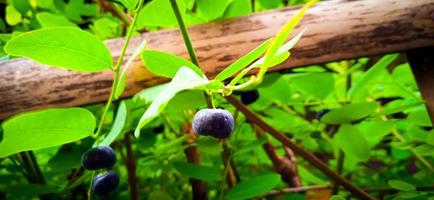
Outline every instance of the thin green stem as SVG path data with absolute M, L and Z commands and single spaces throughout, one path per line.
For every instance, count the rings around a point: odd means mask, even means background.
M 91 194 L 92 190 L 92 186 L 94 181 L 94 177 L 96 173 L 96 171 L 93 171 L 91 177 L 92 177 L 90 183 L 89 188 L 88 186 L 87 196 L 87 200 L 91 200 L 91 196 L 92 192 Z
M 138 13 L 140 10 L 143 4 L 144 0 L 141 0 L 137 8 L 132 22 L 129 30 L 126 37 L 126 40 L 122 49 L 116 65 L 113 69 L 114 73 L 114 79 L 112 85 L 111 92 L 108 100 L 106 104 L 100 121 L 96 132 L 93 136 L 96 138 L 98 137 L 100 133 L 106 117 L 108 111 L 112 103 L 115 93 L 117 87 L 119 83 L 119 71 L 128 46 L 132 36 L 137 20 Z
M 434 172 L 434 168 L 428 160 L 427 160 L 411 147 L 409 150 L 421 163 L 431 171 Z M 392 134 L 400 141 L 402 142 L 406 142 L 405 138 L 400 134 L 396 128 L 393 128 L 392 130 Z
M 196 55 L 195 50 L 193 47 L 191 39 L 188 32 L 187 28 L 183 19 L 177 3 L 176 0 L 170 0 L 171 6 L 174 13 L 176 17 L 183 39 L 185 45 L 189 54 L 191 60 L 195 65 L 199 67 L 199 63 Z M 212 108 L 212 101 L 210 96 L 205 92 L 204 93 L 204 97 L 206 101 L 208 108 Z
M 199 63 L 194 49 L 192 43 L 187 29 L 183 19 L 178 6 L 176 0 L 170 0 L 171 5 L 174 13 L 176 17 L 183 39 L 187 49 L 192 62 L 196 65 L 199 66 Z

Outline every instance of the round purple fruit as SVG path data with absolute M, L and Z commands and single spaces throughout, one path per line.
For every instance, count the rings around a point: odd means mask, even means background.
M 203 109 L 198 111 L 194 117 L 192 127 L 193 125 L 193 131 L 199 134 L 212 136 L 219 139 L 224 139 L 229 137 L 234 128 L 234 120 L 232 115 L 229 111 L 221 109 Z
M 116 156 L 114 151 L 111 147 L 107 146 L 100 146 L 88 150 L 88 151 L 83 154 L 82 159 L 82 164 L 85 169 L 90 170 L 107 169 L 111 168 L 115 165 L 116 161 Z
M 95 176 L 94 179 L 92 187 L 92 192 L 98 195 L 102 195 L 100 196 L 106 195 L 115 190 L 119 184 L 119 183 L 120 182 L 119 175 L 115 172 L 110 171 L 100 175 Z

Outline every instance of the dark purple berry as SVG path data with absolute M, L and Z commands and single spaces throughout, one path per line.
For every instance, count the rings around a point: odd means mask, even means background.
M 259 98 L 259 94 L 258 90 L 249 90 L 251 91 L 246 91 L 241 93 L 241 101 L 244 103 L 242 104 L 248 105 L 253 103 Z
M 88 150 L 88 151 L 83 154 L 82 159 L 82 164 L 84 168 L 89 170 L 106 169 L 113 167 L 116 162 L 116 157 L 115 153 L 111 147 L 107 146 L 100 146 Z
M 316 116 L 317 120 L 320 120 L 322 116 L 323 116 L 327 113 L 330 112 L 330 109 L 323 109 L 325 110 L 321 110 L 317 112 Z
M 194 117 L 192 127 L 193 125 L 193 131 L 199 134 L 203 135 L 207 135 L 215 137 L 215 138 L 224 139 L 229 137 L 234 128 L 234 120 L 232 115 L 229 111 L 221 109 L 203 109 L 198 111 Z
M 100 196 L 106 195 L 115 190 L 119 184 L 120 180 L 119 179 L 119 175 L 115 172 L 107 172 L 103 174 L 95 176 L 94 179 L 92 187 L 92 192 L 98 195 L 102 195 Z

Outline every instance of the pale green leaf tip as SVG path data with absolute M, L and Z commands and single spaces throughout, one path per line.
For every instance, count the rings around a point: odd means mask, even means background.
M 140 136 L 140 129 L 141 128 L 137 127 L 134 132 L 134 136 L 137 138 L 141 137 Z

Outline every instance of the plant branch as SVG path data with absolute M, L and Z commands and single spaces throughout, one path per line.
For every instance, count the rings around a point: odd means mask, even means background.
M 356 186 L 352 183 L 331 169 L 318 158 L 313 154 L 303 149 L 293 142 L 287 137 L 278 131 L 261 119 L 261 118 L 248 108 L 241 102 L 232 96 L 227 96 L 226 99 L 233 105 L 243 113 L 249 121 L 255 124 L 278 140 L 284 145 L 288 147 L 292 150 L 298 155 L 302 157 L 325 174 L 327 176 L 341 185 L 356 196 L 361 199 L 367 199 L 372 200 L 374 198 L 360 188 Z
M 184 144 L 185 147 L 184 152 L 189 163 L 200 164 L 200 152 L 197 146 L 198 145 L 191 145 L 197 139 L 195 135 L 191 132 L 191 125 L 189 122 L 185 122 L 183 126 L 183 132 L 189 136 L 185 141 Z M 192 188 L 192 192 L 193 200 L 207 200 L 208 198 L 207 189 L 205 184 L 202 180 L 190 178 L 190 183 Z
M 182 17 L 182 15 L 177 4 L 176 0 L 170 0 L 171 6 L 174 13 L 176 17 L 178 25 L 182 35 L 184 43 L 186 47 L 190 57 L 190 59 L 194 64 L 200 68 L 200 67 L 195 51 L 193 47 L 192 42 L 190 37 L 186 26 Z M 204 93 L 204 97 L 206 101 L 209 108 L 212 108 L 213 106 L 211 97 L 205 91 Z
M 137 182 L 136 169 L 136 160 L 134 152 L 133 152 L 131 139 L 132 135 L 130 133 L 126 133 L 124 137 L 124 141 L 126 149 L 126 166 L 128 177 L 128 181 L 130 189 L 130 199 L 133 200 L 137 200 L 139 199 L 138 194 Z
M 235 174 L 235 167 L 233 164 L 231 157 L 231 153 L 226 141 L 223 141 L 222 144 L 223 149 L 222 153 L 222 157 L 223 163 L 227 171 L 228 172 L 224 174 L 224 178 L 225 177 L 229 188 L 231 188 L 236 185 L 237 181 L 237 178 Z
M 337 166 L 336 170 L 338 174 L 342 174 L 344 161 L 344 156 L 345 156 L 343 151 L 340 149 L 339 148 L 337 159 Z M 339 185 L 338 184 L 334 184 L 332 188 L 332 194 L 337 194 L 339 189 Z
M 410 147 L 409 150 L 423 165 L 431 171 L 434 172 L 434 168 L 428 160 L 427 160 L 417 152 L 415 150 L 413 147 Z M 405 138 L 400 134 L 398 130 L 394 127 L 392 130 L 392 134 L 401 142 L 406 142 Z
M 176 17 L 184 42 L 189 54 L 191 61 L 197 66 L 199 66 L 199 63 L 196 55 L 187 29 L 181 14 L 178 6 L 176 0 L 170 0 L 171 5 L 174 13 Z
M 102 11 L 107 11 L 111 13 L 114 16 L 118 17 L 122 22 L 128 26 L 131 24 L 131 20 L 124 12 L 124 11 L 117 6 L 112 4 L 111 2 L 104 0 L 96 0 L 97 4 L 98 4 Z
M 119 83 L 119 75 L 120 67 L 122 63 L 128 46 L 132 36 L 137 20 L 137 15 L 141 8 L 143 4 L 144 0 L 140 0 L 137 8 L 132 22 L 129 30 L 127 34 L 125 42 L 122 48 L 121 53 L 117 61 L 117 65 L 113 68 L 114 74 L 114 79 L 112 84 L 111 91 L 109 98 L 105 106 L 103 113 L 101 117 L 101 121 L 100 121 L 96 132 L 93 136 L 96 138 L 98 137 L 100 133 L 106 117 L 106 115 L 111 105 L 114 98 L 116 89 Z
M 275 148 L 268 140 L 263 144 L 263 148 L 267 155 L 273 163 L 275 171 L 279 173 L 284 181 L 290 186 L 292 187 L 296 187 L 300 186 L 300 182 L 298 180 L 295 176 L 296 176 L 294 163 L 292 163 L 284 157 L 280 157 L 277 153 Z M 255 132 L 258 139 L 265 137 L 265 132 L 256 125 L 252 125 L 253 129 Z

